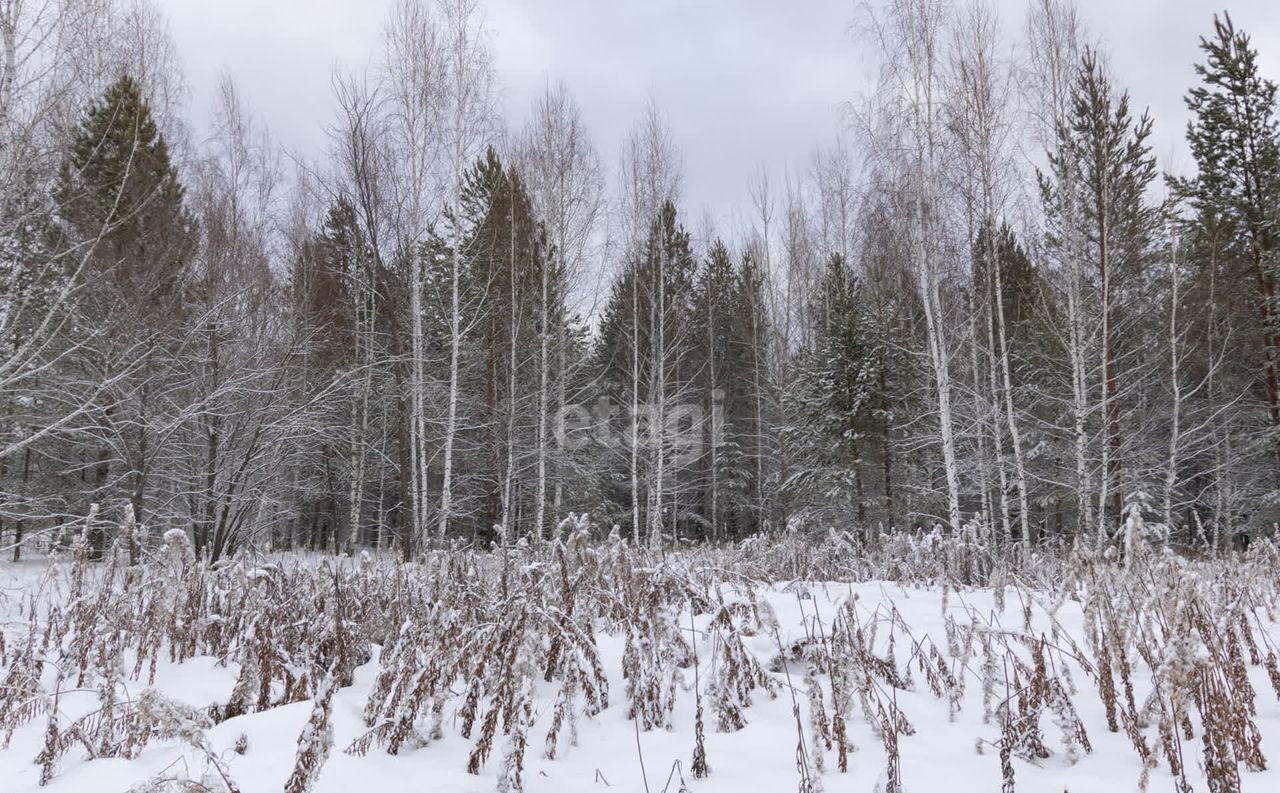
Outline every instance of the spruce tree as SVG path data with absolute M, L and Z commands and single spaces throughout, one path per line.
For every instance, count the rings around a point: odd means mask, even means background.
M 79 255 L 67 256 L 68 265 L 80 279 L 79 304 L 83 319 L 79 330 L 93 336 L 82 357 L 89 370 L 86 377 L 117 382 L 100 400 L 97 459 L 93 464 L 94 498 L 101 500 L 113 496 L 112 464 L 120 461 L 126 490 L 137 520 L 144 520 L 148 476 L 164 440 L 156 413 L 163 408 L 160 396 L 174 376 L 186 312 L 185 288 L 198 239 L 196 222 L 184 203 L 184 190 L 164 139 L 136 82 L 125 74 L 110 85 L 101 98 L 92 103 L 74 131 L 68 156 L 63 163 L 55 195 L 64 232 Z
M 168 149 L 137 83 L 125 74 L 109 86 L 101 98 L 92 103 L 73 134 L 69 155 L 63 165 L 57 192 L 60 213 L 72 237 L 93 251 L 86 276 L 95 291 L 104 290 L 94 301 L 106 313 L 120 310 L 119 300 L 144 312 L 159 311 L 166 317 L 181 309 L 182 285 L 198 239 L 195 220 L 184 204 L 184 191 Z
M 715 240 L 699 271 L 693 299 L 692 335 L 692 365 L 696 387 L 696 397 L 704 420 L 703 449 L 699 462 L 698 483 L 701 494 L 698 505 L 707 534 L 715 539 L 722 535 L 725 524 L 725 492 L 726 454 L 731 450 L 725 435 L 724 409 L 730 362 L 729 357 L 732 323 L 732 307 L 735 276 L 732 258 L 723 242 Z
M 701 509 L 698 518 L 712 538 L 730 537 L 754 530 L 758 524 L 754 511 L 755 451 L 759 436 L 754 420 L 761 394 L 755 378 L 757 359 L 763 340 L 760 283 L 748 256 L 738 268 L 725 243 L 716 239 L 700 268 L 693 298 L 690 362 L 703 424 L 701 457 L 696 483 L 700 495 L 690 505 Z
M 776 483 L 773 468 L 776 418 L 772 410 L 775 404 L 768 393 L 771 385 L 768 355 L 770 330 L 765 291 L 765 275 L 757 255 L 748 250 L 742 257 L 738 267 L 735 295 L 733 344 L 731 348 L 735 376 L 732 388 L 738 455 L 742 464 L 736 467 L 729 485 L 741 504 L 737 524 L 739 531 L 748 533 L 762 530 L 772 507 L 771 483 Z
M 467 193 L 480 217 L 468 246 L 474 285 L 485 290 L 482 328 L 476 337 L 484 367 L 481 460 L 483 498 L 476 529 L 484 533 L 501 526 L 508 541 L 517 524 L 526 524 L 536 512 L 531 501 L 535 494 L 533 462 L 536 451 L 536 418 L 538 386 L 537 353 L 540 332 L 542 268 L 549 266 L 546 238 L 522 179 L 514 168 L 505 167 L 493 148 L 473 169 Z
M 0 446 L 10 453 L 0 456 L 0 532 L 2 538 L 6 518 L 13 527 L 13 561 L 19 560 L 28 521 L 43 516 L 56 507 L 62 482 L 41 473 L 50 458 L 57 471 L 57 455 L 67 450 L 57 448 L 53 439 L 37 444 L 35 432 L 61 420 L 63 412 L 59 392 L 65 389 L 63 368 L 53 365 L 65 350 L 55 337 L 63 314 L 60 308 L 68 277 L 59 265 L 59 240 L 47 200 L 26 178 L 7 195 L 0 195 L 0 361 L 4 361 L 0 381 L 0 425 L 8 431 Z M 52 505 L 43 503 L 52 495 Z
M 978 341 L 980 352 L 989 359 L 991 396 L 1000 412 L 994 434 L 997 444 L 1003 444 L 1002 436 L 1007 438 L 1008 448 L 998 446 L 997 455 L 1012 455 L 1014 482 L 1009 483 L 1010 490 L 1018 490 L 1018 498 L 1006 501 L 1020 531 L 1025 525 L 1030 542 L 1034 536 L 1034 523 L 1043 521 L 1043 514 L 1036 514 L 1035 479 L 1027 473 L 1033 466 L 1024 449 L 1036 447 L 1027 441 L 1041 438 L 1038 427 L 1052 421 L 1052 415 L 1043 416 L 1043 420 L 1026 420 L 1027 415 L 1039 417 L 1036 387 L 1048 379 L 1042 358 L 1057 352 L 1053 340 L 1043 338 L 1041 319 L 1044 315 L 1046 286 L 1008 222 L 998 225 L 988 217 L 973 240 L 973 282 L 983 314 L 983 328 Z M 1026 520 L 1022 520 L 1023 491 L 1018 486 L 1019 481 L 1024 482 L 1026 497 Z M 1012 430 L 1015 426 L 1018 432 L 1016 446 Z
M 596 356 L 607 395 L 617 407 L 613 420 L 618 427 L 630 427 L 635 409 L 640 435 L 633 448 L 640 453 L 637 467 L 641 470 L 639 493 L 630 492 L 630 473 L 613 472 L 612 503 L 619 521 L 624 523 L 639 497 L 641 532 L 647 527 L 650 542 L 658 542 L 660 529 L 675 531 L 688 516 L 691 483 L 686 477 L 687 426 L 677 426 L 681 417 L 680 404 L 691 396 L 694 384 L 692 302 L 697 266 L 688 232 L 681 226 L 674 203 L 666 200 L 652 220 L 644 247 L 627 262 L 615 281 L 602 318 Z M 630 429 L 624 429 L 628 443 L 613 450 L 615 466 L 631 467 Z
M 341 195 L 326 213 L 321 229 L 303 243 L 291 266 L 289 286 L 295 335 L 301 340 L 296 360 L 300 410 L 304 409 L 317 430 L 298 440 L 297 537 L 313 549 L 329 548 L 341 528 L 345 488 L 337 480 L 336 462 L 350 434 L 345 411 L 348 402 L 342 398 L 357 362 L 355 302 L 359 281 L 372 279 L 365 265 L 371 258 L 353 204 Z M 202 529 L 197 526 L 196 547 L 203 547 Z
M 878 324 L 864 285 L 854 277 L 844 259 L 837 253 L 830 258 L 821 286 L 821 302 L 816 322 L 814 347 L 800 356 L 797 379 L 788 389 L 796 421 L 788 430 L 798 456 L 809 464 L 795 468 L 786 485 L 799 503 L 807 503 L 809 516 L 820 523 L 843 513 L 854 518 L 859 528 L 866 528 L 868 511 L 866 452 L 879 432 L 878 424 L 889 407 L 883 387 L 887 362 Z

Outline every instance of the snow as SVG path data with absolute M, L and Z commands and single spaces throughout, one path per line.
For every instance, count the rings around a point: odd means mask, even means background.
M 621 633 L 596 632 L 599 655 L 610 681 L 610 706 L 593 719 L 578 714 L 576 747 L 562 731 L 555 760 L 544 759 L 543 745 L 559 685 L 537 678 L 533 684 L 533 722 L 524 756 L 523 788 L 531 793 L 618 791 L 730 793 L 797 790 L 797 733 L 791 686 L 800 709 L 806 752 L 823 751 L 825 771 L 813 773 L 825 790 L 884 790 L 887 784 L 886 749 L 858 706 L 845 713 L 852 750 L 847 774 L 837 771 L 835 752 L 814 746 L 805 684 L 806 660 L 776 664 L 780 648 L 799 646 L 827 630 L 847 603 L 873 639 L 877 655 L 887 656 L 891 638 L 897 669 L 912 674 L 910 689 L 882 689 L 916 730 L 899 738 L 901 779 L 904 791 L 994 791 L 1002 788 L 997 720 L 984 721 L 981 656 L 949 661 L 965 682 L 958 712 L 930 690 L 920 669 L 908 662 L 914 650 L 932 643 L 948 654 L 948 619 L 953 619 L 952 637 L 973 629 L 992 637 L 1044 637 L 1053 647 L 1086 646 L 1086 614 L 1080 600 L 1013 586 L 997 589 L 905 584 L 886 581 L 808 583 L 780 581 L 755 589 L 762 615 L 759 630 L 743 629 L 743 642 L 777 685 L 776 699 L 756 689 L 742 731 L 720 734 L 708 695 L 703 693 L 708 778 L 695 780 L 688 769 L 694 746 L 694 668 L 683 668 L 671 728 L 641 731 L 628 716 Z M 320 793 L 357 790 L 480 793 L 498 790 L 507 740 L 498 740 L 479 776 L 465 771 L 472 742 L 457 733 L 457 699 L 446 707 L 444 737 L 390 756 L 377 743 L 362 757 L 343 751 L 366 730 L 363 713 L 381 663 L 376 647 L 371 658 L 355 670 L 353 684 L 335 692 L 330 719 L 335 741 L 314 790 Z M 1138 789 L 1144 770 L 1124 731 L 1109 733 L 1103 704 L 1088 673 L 1064 654 L 1051 656 L 1057 672 L 1077 688 L 1071 697 L 1093 749 L 1074 760 L 1048 713 L 1041 722 L 1050 757 L 1033 761 L 1014 756 L 1016 791 L 1050 793 Z M 40 716 L 15 731 L 7 748 L 0 749 L 0 790 L 4 793 L 123 791 L 163 773 L 199 778 L 206 766 L 198 751 L 177 741 L 151 741 L 135 759 L 90 759 L 75 747 L 63 757 L 50 784 L 40 788 L 40 768 L 33 762 L 44 740 L 45 719 Z M 223 720 L 208 730 L 208 740 L 243 793 L 278 793 L 291 773 L 299 739 L 314 708 L 309 700 Z M 160 662 L 153 687 L 172 699 L 197 708 L 227 702 L 240 670 L 234 658 L 195 657 L 180 663 Z M 1280 787 L 1280 703 L 1261 664 L 1247 670 L 1256 695 L 1258 723 L 1269 770 L 1249 773 L 1241 765 L 1241 790 L 1263 793 Z M 12 648 L 22 623 L 16 611 L 27 594 L 47 584 L 41 563 L 0 566 L 0 614 Z M 717 647 L 712 613 L 689 614 L 687 610 L 674 623 L 695 636 L 701 685 L 714 677 Z M 1198 732 L 1183 748 L 1192 788 L 1206 791 Z M 97 702 L 92 685 L 79 690 L 65 684 L 60 704 L 69 715 Z M 1151 772 L 1150 790 L 1172 790 L 1174 779 L 1163 759 Z M 1151 690 L 1151 672 L 1137 662 L 1132 676 L 1139 705 Z M 126 675 L 121 688 L 133 699 L 149 686 Z M 743 602 L 743 591 L 724 583 L 720 589 L 727 602 Z M 1276 623 L 1266 622 L 1261 634 L 1273 643 L 1280 635 Z M 818 675 L 828 698 L 827 715 L 833 712 L 826 677 Z M 1156 749 L 1154 724 L 1142 731 Z M 453 693 L 461 695 L 467 681 L 456 681 Z

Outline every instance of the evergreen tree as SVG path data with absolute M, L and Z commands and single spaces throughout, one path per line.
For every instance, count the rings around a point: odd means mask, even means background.
M 703 420 L 703 445 L 697 480 L 701 496 L 698 506 L 707 535 L 717 539 L 724 530 L 725 517 L 724 483 L 728 459 L 732 452 L 732 442 L 725 439 L 724 412 L 733 319 L 732 310 L 735 276 L 732 258 L 722 241 L 715 240 L 699 271 L 693 300 L 691 365 L 695 373 L 696 396 Z
M 476 165 L 468 185 L 468 198 L 477 202 L 480 219 L 469 244 L 474 284 L 484 286 L 486 292 L 482 331 L 477 338 L 484 364 L 482 458 L 478 464 L 487 472 L 481 477 L 482 501 L 476 529 L 485 532 L 499 526 L 505 540 L 514 539 L 511 532 L 534 514 L 532 501 L 536 493 L 533 465 L 536 451 L 537 359 L 539 333 L 556 331 L 540 328 L 542 268 L 550 266 L 544 230 L 536 218 L 522 179 L 513 168 L 504 168 L 495 150 L 489 150 L 484 161 Z
M 1189 91 L 1185 102 L 1193 114 L 1186 134 L 1197 169 L 1196 176 L 1174 182 L 1191 209 L 1191 235 L 1200 272 L 1197 281 L 1216 284 L 1214 292 L 1202 291 L 1202 298 L 1218 302 L 1219 316 L 1229 316 L 1235 335 L 1234 346 L 1244 358 L 1238 373 L 1248 378 L 1267 406 L 1274 450 L 1280 455 L 1280 309 L 1277 299 L 1277 280 L 1280 276 L 1280 129 L 1276 117 L 1276 84 L 1260 75 L 1257 52 L 1247 34 L 1235 28 L 1229 14 L 1214 17 L 1214 36 L 1199 41 L 1206 61 L 1195 66 L 1202 83 Z M 1232 311 L 1232 303 L 1243 303 L 1249 311 Z
M 100 99 L 92 103 L 73 134 L 69 155 L 63 165 L 57 192 L 60 214 L 70 235 L 92 251 L 86 276 L 91 303 L 106 316 L 129 304 L 148 320 L 182 310 L 182 285 L 198 239 L 195 221 L 184 203 L 184 191 L 168 149 L 137 83 L 126 74 L 110 85 Z
M 1046 285 L 1008 222 L 998 225 L 988 217 L 973 241 L 973 282 L 983 325 L 976 342 L 992 368 L 989 386 L 998 411 L 996 439 L 998 444 L 1007 432 L 1009 447 L 1013 446 L 1008 415 L 1012 413 L 1018 429 L 1022 449 L 1033 448 L 1046 439 L 1037 428 L 1053 421 L 1054 416 L 1045 412 L 1038 389 L 1051 378 L 1045 363 L 1058 353 L 1054 341 L 1043 332 L 1046 307 Z M 1028 514 L 1025 524 L 1020 520 L 1021 498 L 1006 500 L 1013 519 L 1010 523 L 1027 529 L 1034 539 L 1035 524 L 1044 525 L 1043 509 L 1038 509 L 1034 484 L 1037 478 L 1027 472 L 1029 465 L 1024 450 L 1022 475 L 1027 484 Z M 1044 471 L 1040 481 L 1052 481 L 1054 474 Z M 997 455 L 1009 456 L 1009 448 L 997 448 Z M 1015 473 L 1017 469 L 1017 449 L 1013 449 Z M 1009 368 L 1007 385 L 1004 373 L 1005 365 Z
M 760 429 L 756 424 L 756 412 L 764 397 L 755 376 L 764 345 L 761 284 L 748 255 L 737 268 L 726 244 L 716 239 L 705 258 L 694 287 L 690 339 L 695 395 L 702 421 L 701 456 L 694 478 L 698 494 L 689 505 L 699 511 L 693 516 L 711 538 L 734 537 L 753 531 L 759 526 L 756 508 L 756 466 Z
M 1014 347 L 1030 345 L 1043 304 L 1045 286 L 1038 271 L 1012 228 L 1007 222 L 997 225 L 989 219 L 983 230 L 974 240 L 974 282 L 989 291 L 984 298 L 993 303 L 997 298 L 993 281 L 988 270 L 998 261 L 1000 267 L 1002 287 L 999 298 L 1003 305 L 1010 343 Z
M 1137 393 L 1142 383 L 1121 368 L 1142 347 L 1137 333 L 1130 332 L 1133 323 L 1142 318 L 1141 303 L 1161 221 L 1161 209 L 1146 200 L 1146 191 L 1157 175 L 1148 140 L 1153 123 L 1145 112 L 1135 120 L 1130 112 L 1128 92 L 1116 93 L 1095 52 L 1086 50 L 1071 89 L 1070 117 L 1059 129 L 1057 149 L 1049 155 L 1052 177 L 1041 177 L 1047 209 L 1061 225 L 1052 243 L 1064 249 L 1072 267 L 1089 284 L 1091 311 L 1099 318 L 1097 331 L 1077 332 L 1077 339 L 1097 339 L 1098 350 L 1076 350 L 1082 362 L 1088 352 L 1097 357 L 1099 374 L 1096 384 L 1082 372 L 1086 390 L 1100 392 L 1101 421 L 1098 463 L 1100 482 L 1097 505 L 1097 525 L 1103 530 L 1120 519 L 1125 486 L 1121 480 L 1126 438 L 1122 430 L 1123 397 Z
M 638 506 L 641 525 L 631 527 L 637 535 L 647 528 L 649 541 L 658 542 L 664 527 L 674 533 L 688 517 L 690 481 L 684 477 L 691 438 L 682 402 L 692 395 L 694 371 L 691 352 L 693 340 L 692 309 L 693 286 L 697 268 L 688 234 L 679 223 L 675 203 L 666 201 L 652 221 L 647 239 L 639 255 L 628 261 L 615 282 L 602 318 L 596 355 L 609 399 L 622 408 L 614 412 L 615 428 L 628 438 L 626 448 L 615 449 L 620 459 L 636 452 L 639 487 L 631 488 L 615 474 L 612 501 L 621 521 Z
M 769 346 L 770 322 L 765 294 L 765 279 L 757 256 L 748 250 L 742 256 L 738 267 L 733 308 L 733 342 L 729 349 L 733 362 L 730 370 L 733 374 L 726 406 L 727 421 L 732 429 L 733 447 L 731 451 L 741 463 L 730 468 L 728 485 L 737 505 L 735 527 L 739 533 L 752 533 L 762 529 L 772 507 L 770 501 L 777 491 L 770 491 L 770 483 L 777 479 L 772 475 L 776 419 L 770 394 Z
M 172 377 L 186 311 L 185 287 L 198 236 L 195 220 L 184 204 L 184 191 L 166 143 L 136 82 L 125 74 L 112 83 L 100 99 L 92 103 L 74 131 L 68 155 L 62 166 L 56 198 L 65 233 L 86 262 L 80 270 L 79 306 L 85 319 L 79 330 L 95 334 L 81 358 L 88 379 L 113 380 L 123 371 L 129 372 L 100 399 L 96 432 L 99 450 L 93 466 L 94 499 L 109 499 L 117 482 L 123 484 L 137 520 L 146 520 L 145 501 L 148 479 L 165 438 L 158 413 L 163 409 L 161 396 Z M 68 265 L 75 268 L 81 257 L 67 257 Z M 114 479 L 110 469 L 118 462 L 120 467 Z
M 0 379 L 0 447 L 14 450 L 0 459 L 0 538 L 7 524 L 13 527 L 13 559 L 18 561 L 28 524 L 57 513 L 57 504 L 68 483 L 57 475 L 57 455 L 64 452 L 53 437 L 37 444 L 36 433 L 59 422 L 66 412 L 57 394 L 66 387 L 63 368 L 51 365 L 65 349 L 55 338 L 60 322 L 58 307 L 69 278 L 60 265 L 58 236 L 46 198 L 28 181 L 10 193 L 0 195 L 0 361 L 4 362 Z
M 337 467 L 349 429 L 347 411 L 351 400 L 341 398 L 350 392 L 350 373 L 357 365 L 357 299 L 362 299 L 358 284 L 371 278 L 366 264 L 371 258 L 353 204 L 341 195 L 327 211 L 321 230 L 305 242 L 293 262 L 289 281 L 295 331 L 301 342 L 297 363 L 300 394 L 299 403 L 316 430 L 298 441 L 296 525 L 298 538 L 313 549 L 331 548 L 344 524 L 345 490 Z M 197 530 L 196 545 L 202 547 L 202 538 Z
M 864 455 L 888 409 L 882 387 L 887 358 L 864 285 L 854 278 L 842 256 L 836 254 L 830 257 L 821 288 L 821 310 L 817 316 L 815 346 L 801 355 L 797 368 L 798 376 L 789 391 L 796 423 L 787 430 L 797 455 L 807 465 L 795 468 L 786 485 L 795 495 L 792 502 L 805 504 L 808 519 L 816 523 L 838 521 L 840 513 L 853 518 L 857 526 L 866 527 L 868 502 L 865 482 L 868 472 Z

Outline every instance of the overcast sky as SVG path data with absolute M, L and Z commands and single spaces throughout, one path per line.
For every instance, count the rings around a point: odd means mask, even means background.
M 685 207 L 696 217 L 706 208 L 720 222 L 731 222 L 745 206 L 746 180 L 763 165 L 779 176 L 784 168 L 803 172 L 816 145 L 833 139 L 841 119 L 840 105 L 866 91 L 870 67 L 849 29 L 857 8 L 855 0 L 489 0 L 486 6 L 505 117 L 512 127 L 522 124 L 532 100 L 549 81 L 563 80 L 579 102 L 605 165 L 613 171 L 625 135 L 652 95 L 664 110 L 683 157 Z M 218 74 L 229 71 L 252 112 L 285 147 L 311 157 L 325 147 L 325 126 L 334 117 L 329 78 L 335 64 L 360 68 L 375 59 L 389 0 L 156 0 L 169 18 L 191 90 L 189 113 L 198 134 L 205 129 Z M 1154 147 L 1163 164 L 1185 165 L 1183 94 L 1193 83 L 1198 36 L 1207 33 L 1222 0 L 1079 0 L 1081 15 L 1091 33 L 1104 39 L 1117 79 L 1130 90 L 1137 107 L 1150 106 L 1156 125 Z M 1280 1 L 1245 0 L 1230 7 L 1236 25 L 1251 32 L 1268 76 L 1280 82 Z M 1026 0 L 996 0 L 1006 35 L 1020 38 Z

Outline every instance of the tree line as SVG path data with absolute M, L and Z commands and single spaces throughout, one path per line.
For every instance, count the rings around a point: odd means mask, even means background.
M 876 55 L 875 83 L 847 106 L 842 132 L 795 175 L 744 174 L 749 218 L 731 230 L 694 216 L 682 202 L 681 156 L 659 105 L 645 107 L 610 171 L 567 87 L 550 85 L 519 124 L 500 118 L 490 36 L 479 0 L 398 0 L 386 20 L 381 49 L 368 69 L 334 71 L 335 113 L 323 154 L 285 157 L 225 78 L 218 89 L 213 135 L 198 143 L 182 116 L 179 59 L 160 14 L 144 3 L 119 0 L 0 1 L 0 546 L 50 548 L 81 532 L 99 549 L 119 530 L 135 540 L 179 528 L 214 558 L 241 548 L 394 549 L 409 558 L 429 544 L 537 542 L 570 513 L 585 513 L 639 544 L 732 540 L 763 531 L 841 528 L 865 534 L 982 521 L 1014 543 L 1104 541 L 1127 520 L 1210 546 L 1273 526 L 1280 487 L 1280 139 L 1275 120 L 1275 83 L 1262 75 L 1253 43 L 1225 12 L 1209 20 L 1186 97 L 1192 173 L 1165 173 L 1151 151 L 1152 117 L 1137 108 L 1069 0 L 1030 0 L 1023 20 L 1000 20 L 983 0 L 885 0 L 860 12 L 850 50 Z

